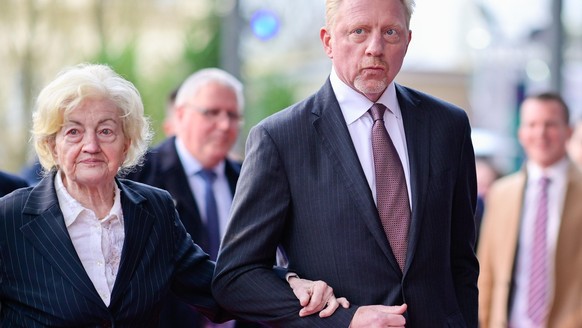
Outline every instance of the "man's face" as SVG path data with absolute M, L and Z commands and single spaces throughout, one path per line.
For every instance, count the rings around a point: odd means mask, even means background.
M 404 5 L 398 0 L 344 0 L 338 9 L 333 26 L 321 28 L 320 36 L 326 53 L 332 60 L 335 70 L 342 81 L 373 101 L 377 100 L 399 72 L 411 38 L 411 33 L 407 25 Z
M 236 94 L 228 87 L 215 83 L 211 83 L 204 86 L 183 105 L 176 108 L 177 128 L 177 135 L 184 143 L 189 152 L 206 168 L 212 168 L 227 156 L 238 136 L 240 123 Z
M 566 121 L 565 115 L 561 106 L 558 102 L 550 100 L 526 99 L 521 106 L 521 121 L 518 133 L 519 140 L 529 160 L 530 160 L 544 168 L 552 165 L 563 158 L 566 154 L 566 143 L 571 135 L 571 129 Z

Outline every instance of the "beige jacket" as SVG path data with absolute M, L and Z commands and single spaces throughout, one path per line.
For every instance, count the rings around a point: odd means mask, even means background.
M 523 170 L 496 181 L 488 194 L 479 242 L 478 253 L 481 269 L 478 285 L 479 289 L 479 318 L 481 327 L 508 327 L 508 300 L 512 278 L 512 272 L 518 239 L 521 210 L 527 173 Z M 555 256 L 555 275 L 553 300 L 551 302 L 548 327 L 582 327 L 582 172 L 570 164 L 568 175 L 567 189 Z

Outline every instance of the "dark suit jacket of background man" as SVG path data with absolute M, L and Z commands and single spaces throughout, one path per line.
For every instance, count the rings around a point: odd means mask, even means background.
M 125 237 L 118 274 L 112 292 L 110 306 L 105 305 L 83 267 L 68 233 L 55 191 L 54 174 L 41 180 L 37 186 L 19 190 L 0 200 L 0 298 L 2 305 L 0 326 L 7 327 L 96 327 L 156 327 L 161 306 L 160 300 L 171 289 L 195 304 L 197 309 L 221 320 L 225 318 L 212 296 L 210 289 L 210 283 L 214 267 L 202 250 L 194 245 L 182 226 L 167 192 L 132 181 L 118 180 L 124 219 Z
M 0 197 L 1 197 L 19 188 L 27 187 L 28 183 L 23 179 L 15 175 L 0 171 Z
M 389 305 L 408 304 L 407 327 L 477 327 L 477 288 L 478 264 L 474 252 L 475 228 L 473 219 L 476 197 L 475 161 L 467 115 L 463 110 L 423 93 L 397 85 L 396 90 L 402 114 L 410 163 L 412 201 L 413 201 L 407 261 L 403 275 L 393 255 L 379 220 L 377 208 L 329 80 L 316 94 L 297 104 L 266 119 L 253 128 L 248 137 L 245 160 L 234 199 L 230 223 L 218 261 L 212 288 L 217 301 L 230 311 L 247 319 L 267 321 L 278 327 L 347 327 L 358 305 L 382 304 Z M 319 319 L 316 315 L 301 319 L 297 315 L 299 304 L 288 286 L 269 271 L 279 241 L 289 258 L 289 269 L 303 278 L 324 280 L 334 288 L 334 295 L 347 297 L 352 304 L 350 309 L 339 308 L 329 319 Z
M 175 146 L 175 137 L 170 137 L 157 146 L 146 154 L 144 165 L 138 171 L 128 174 L 126 178 L 141 182 L 167 190 L 171 194 L 183 224 L 195 243 L 204 249 L 208 250 L 208 238 L 205 225 L 202 220 L 197 204 Z M 168 304 L 162 311 L 161 327 L 175 328 L 180 327 L 187 327 L 191 328 L 202 327 L 202 317 L 185 304 L 174 297 L 170 295 Z M 233 195 L 240 172 L 241 164 L 227 159 L 225 165 L 225 174 Z M 236 327 L 246 327 L 239 323 Z

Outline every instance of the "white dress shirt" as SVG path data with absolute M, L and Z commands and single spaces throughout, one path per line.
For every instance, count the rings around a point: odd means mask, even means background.
M 108 215 L 100 220 L 92 210 L 86 208 L 69 194 L 64 186 L 60 170 L 55 176 L 55 187 L 60 209 L 63 214 L 64 220 L 72 242 L 84 268 L 104 303 L 109 307 L 111 294 L 119 267 L 121 254 L 125 236 L 124 232 L 122 208 L 120 202 L 120 190 L 115 183 L 114 203 Z
M 333 67 L 330 76 L 330 81 L 348 128 L 352 141 L 354 145 L 360 162 L 375 200 L 377 203 L 375 179 L 375 173 L 372 148 L 372 136 L 371 132 L 373 123 L 372 115 L 367 112 L 374 103 L 361 94 L 355 91 L 349 86 L 339 79 Z M 377 102 L 383 104 L 389 109 L 385 111 L 384 118 L 385 126 L 396 149 L 402 164 L 407 185 L 411 210 L 413 205 L 411 196 L 410 175 L 409 162 L 406 141 L 401 111 L 397 98 L 394 81 L 387 88 Z
M 522 218 L 519 239 L 519 245 L 517 257 L 517 265 L 515 275 L 515 292 L 512 309 L 510 316 L 510 327 L 521 328 L 539 328 L 530 321 L 527 314 L 528 298 L 528 291 L 530 272 L 530 251 L 532 247 L 534 225 L 536 217 L 539 188 L 539 181 L 544 175 L 550 179 L 548 190 L 548 217 L 547 234 L 548 268 L 548 285 L 549 299 L 553 298 L 553 290 L 555 254 L 564 201 L 567 187 L 568 160 L 565 158 L 549 168 L 544 169 L 531 162 L 526 163 L 527 177 L 524 203 L 522 209 Z

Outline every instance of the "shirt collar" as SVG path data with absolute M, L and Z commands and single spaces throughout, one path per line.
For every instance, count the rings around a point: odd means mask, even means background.
M 183 142 L 180 138 L 176 137 L 175 140 L 175 144 L 178 156 L 187 176 L 189 177 L 194 175 L 204 168 L 202 166 L 200 163 L 195 157 L 190 154 Z M 217 178 L 225 175 L 225 161 L 223 160 L 218 163 L 215 167 L 211 169 L 217 176 Z
M 60 208 L 64 218 L 65 224 L 67 228 L 76 221 L 83 212 L 88 211 L 92 211 L 86 208 L 69 194 L 64 185 L 61 176 L 61 171 L 57 171 L 54 182 L 56 193 Z M 121 224 L 123 224 L 123 218 L 120 197 L 120 190 L 115 182 L 114 186 L 115 190 L 114 203 L 109 213 L 104 219 L 108 219 L 115 216 L 119 219 Z
M 569 160 L 565 157 L 554 164 L 546 168 L 543 168 L 532 161 L 528 161 L 526 165 L 527 173 L 529 181 L 537 181 L 543 176 L 550 178 L 550 180 L 555 180 L 556 177 L 563 176 L 567 173 Z
M 367 113 L 367 112 L 373 104 L 368 98 L 356 91 L 342 81 L 333 67 L 330 76 L 330 81 L 335 94 L 347 124 L 349 125 L 354 122 Z M 396 94 L 395 83 L 391 82 L 386 89 L 377 102 L 383 104 L 394 114 L 397 119 L 401 119 L 401 112 Z

